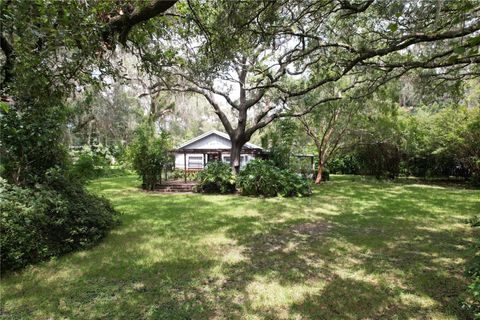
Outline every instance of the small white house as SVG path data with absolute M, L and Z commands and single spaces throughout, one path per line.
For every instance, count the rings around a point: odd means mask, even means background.
M 228 134 L 214 130 L 212 130 L 183 143 L 174 150 L 175 156 L 175 168 L 184 170 L 195 171 L 202 170 L 208 162 L 220 160 L 230 164 L 230 158 L 231 142 Z M 246 143 L 242 149 L 241 158 L 241 167 L 259 155 L 264 153 L 261 147 L 251 143 Z

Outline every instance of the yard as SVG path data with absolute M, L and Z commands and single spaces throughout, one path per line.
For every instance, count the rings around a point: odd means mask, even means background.
M 312 198 L 285 199 L 281 198 L 264 199 L 235 196 L 221 196 L 190 194 L 167 195 L 144 192 L 137 188 L 139 182 L 133 175 L 94 181 L 90 189 L 111 199 L 116 207 L 123 212 L 122 223 L 98 246 L 30 267 L 4 277 L 1 286 L 1 315 L 7 319 L 181 319 L 232 318 L 255 319 L 464 319 L 460 297 L 466 286 L 463 276 L 465 258 L 469 256 L 469 246 L 474 236 L 465 221 L 480 210 L 480 191 L 409 183 L 378 182 L 357 177 L 334 176 L 332 181 L 315 188 Z

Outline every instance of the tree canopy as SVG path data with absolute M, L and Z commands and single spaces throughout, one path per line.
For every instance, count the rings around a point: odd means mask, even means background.
M 361 99 L 373 93 L 379 86 L 419 68 L 425 76 L 446 81 L 477 77 L 479 72 L 480 6 L 474 1 L 412 1 L 384 0 L 380 1 L 310 0 L 249 1 L 235 2 L 222 0 L 206 1 L 80 1 L 63 2 L 2 1 L 1 6 L 1 44 L 3 65 L 1 79 L 2 110 L 11 109 L 11 125 L 3 128 L 7 138 L 2 152 L 23 171 L 42 160 L 35 157 L 36 152 L 25 151 L 25 139 L 20 142 L 16 136 L 30 137 L 47 135 L 35 123 L 49 122 L 43 118 L 51 107 L 60 127 L 65 124 L 65 100 L 74 92 L 117 79 L 129 79 L 116 55 L 125 51 L 138 57 L 140 70 L 154 82 L 146 93 L 154 96 L 158 91 L 191 92 L 205 97 L 232 140 L 232 167 L 238 170 L 240 162 L 240 150 L 253 134 L 279 117 L 299 117 L 332 101 Z M 32 140 L 32 147 L 53 150 L 56 139 L 47 138 L 44 145 Z M 299 112 L 295 108 L 306 95 L 311 95 L 309 107 Z M 32 126 L 27 125 L 25 114 L 29 115 Z M 59 130 L 53 126 L 50 135 Z
M 480 21 L 478 4 L 467 1 L 436 2 L 400 1 L 363 1 L 359 2 L 320 0 L 302 1 L 287 0 L 283 1 L 246 1 L 242 2 L 218 1 L 179 3 L 176 7 L 177 14 L 170 22 L 176 26 L 168 34 L 156 35 L 141 51 L 146 69 L 159 79 L 152 89 L 162 91 L 193 92 L 204 96 L 220 119 L 234 146 L 232 153 L 232 166 L 239 166 L 237 150 L 259 129 L 280 117 L 301 115 L 291 111 L 296 100 L 316 90 L 315 100 L 304 113 L 331 101 L 342 99 L 358 99 L 374 92 L 378 87 L 415 69 L 423 69 L 436 78 L 458 79 L 478 76 L 478 53 Z

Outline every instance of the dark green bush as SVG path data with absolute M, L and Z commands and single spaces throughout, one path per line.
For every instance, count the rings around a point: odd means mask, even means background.
M 345 154 L 340 154 L 329 160 L 327 164 L 329 168 L 331 173 L 348 174 L 358 174 L 360 171 L 360 164 L 357 155 L 354 153 L 349 153 Z
M 469 182 L 471 186 L 476 187 L 480 187 L 480 174 L 476 174 L 471 177 L 470 178 L 468 181 Z
M 326 167 L 323 169 L 322 176 L 322 181 L 330 181 L 330 169 Z
M 384 178 L 392 179 L 397 178 L 400 172 L 401 154 L 399 148 L 394 144 L 386 143 L 380 142 L 382 143 L 374 143 L 361 146 L 358 151 L 358 158 L 360 165 L 362 174 L 374 176 L 379 179 Z
M 169 151 L 171 147 L 170 142 L 170 136 L 165 132 L 161 132 L 160 134 L 156 134 L 154 124 L 146 122 L 137 128 L 134 139 L 128 149 L 128 154 L 133 168 L 142 179 L 142 186 L 144 189 L 153 190 L 157 185 L 161 183 L 162 177 L 162 172 L 172 160 Z
M 219 161 L 214 161 L 209 163 L 208 163 L 204 170 L 198 173 L 197 176 L 198 183 L 196 187 L 196 192 L 213 193 L 220 193 L 224 194 L 229 193 L 233 193 L 235 190 L 235 176 L 233 175 L 232 168 L 226 163 Z
M 274 165 L 271 161 L 259 160 L 254 160 L 249 162 L 243 170 L 238 174 L 237 181 L 237 185 L 243 195 L 249 195 L 271 197 L 279 195 L 288 197 L 289 196 L 305 196 L 311 194 L 311 190 L 310 183 L 304 178 L 297 174 L 285 169 L 280 169 Z
M 70 174 L 76 179 L 83 181 L 100 177 L 105 175 L 108 170 L 109 166 L 108 160 L 102 155 L 97 153 L 90 150 L 83 150 L 77 154 L 77 158 L 74 162 L 70 169 Z
M 6 180 L 0 178 L 0 225 L 1 229 L 0 240 L 2 272 L 19 268 L 31 263 L 37 262 L 75 250 L 93 245 L 106 235 L 107 231 L 113 227 L 117 220 L 117 213 L 106 199 L 95 196 L 86 192 L 80 184 L 71 181 L 63 176 L 60 170 L 52 169 L 47 172 L 45 183 L 28 188 L 24 188 L 9 184 Z

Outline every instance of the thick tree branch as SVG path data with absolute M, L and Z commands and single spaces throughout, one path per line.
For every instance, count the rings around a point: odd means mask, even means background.
M 373 58 L 386 56 L 391 53 L 400 51 L 416 44 L 426 43 L 459 38 L 473 34 L 480 30 L 480 20 L 467 27 L 451 30 L 440 33 L 429 34 L 421 33 L 411 34 L 403 37 L 398 41 L 386 47 L 379 49 L 370 49 L 358 50 L 360 54 L 348 62 L 340 73 L 327 77 L 315 82 L 302 90 L 294 91 L 283 88 L 278 89 L 287 94 L 291 97 L 301 96 L 311 91 L 328 83 L 336 82 L 351 71 L 355 67 L 361 63 Z M 437 65 L 424 61 L 389 63 L 394 67 L 401 67 L 410 65 L 413 68 L 436 68 L 440 66 L 452 66 L 458 64 L 466 63 L 477 62 L 478 58 L 462 57 L 464 58 L 453 59 Z
M 173 6 L 178 0 L 157 0 L 150 3 L 134 9 L 133 12 L 120 14 L 110 19 L 103 34 L 104 40 L 109 39 L 117 33 L 119 36 L 119 40 L 122 44 L 126 44 L 127 37 L 130 30 L 136 25 L 149 20 L 163 13 Z

